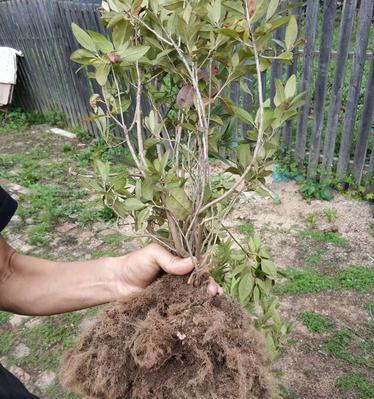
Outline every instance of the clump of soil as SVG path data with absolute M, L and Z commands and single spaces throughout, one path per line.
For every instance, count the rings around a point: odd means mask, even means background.
M 66 387 L 76 393 L 99 399 L 225 399 L 271 399 L 273 392 L 273 383 L 268 370 L 269 361 L 262 338 L 253 326 L 250 317 L 238 304 L 228 297 L 209 297 L 206 287 L 194 288 L 188 285 L 185 277 L 164 276 L 144 291 L 131 297 L 125 302 L 117 304 L 105 311 L 96 325 L 80 337 L 75 345 L 65 356 L 61 365 L 61 379 Z

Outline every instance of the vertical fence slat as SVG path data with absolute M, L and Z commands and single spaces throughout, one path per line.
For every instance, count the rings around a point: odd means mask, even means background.
M 306 43 L 304 51 L 304 58 L 301 85 L 301 90 L 302 92 L 306 91 L 305 102 L 299 122 L 296 143 L 295 154 L 295 158 L 300 161 L 304 160 L 306 148 L 307 130 L 307 123 L 310 107 L 310 103 L 312 94 L 311 90 L 312 84 L 312 71 L 314 51 L 318 22 L 319 1 L 313 0 L 308 0 L 307 7 L 305 31 Z
M 368 44 L 370 28 L 373 14 L 374 3 L 373 0 L 362 0 L 358 18 L 358 27 L 356 40 L 354 61 L 347 104 L 347 109 L 345 115 L 344 126 L 339 153 L 339 157 L 337 167 L 337 175 L 341 176 L 347 171 L 350 158 L 351 145 L 356 118 L 362 78 L 366 57 L 366 52 Z
M 363 170 L 365 164 L 365 160 L 368 146 L 368 141 L 370 132 L 372 132 L 372 125 L 374 118 L 374 57 L 371 63 L 371 67 L 369 76 L 368 85 L 366 91 L 365 101 L 362 116 L 358 142 L 356 146 L 354 159 L 354 163 L 352 172 L 355 179 L 357 183 L 361 182 Z
M 311 138 L 311 145 L 308 166 L 308 176 L 311 178 L 315 178 L 317 171 L 317 167 L 320 156 L 321 137 L 323 128 L 324 118 L 324 110 L 326 90 L 327 85 L 328 69 L 330 61 L 331 48 L 333 36 L 336 11 L 336 0 L 327 0 L 325 3 L 325 12 L 321 34 L 321 42 L 318 73 L 316 81 L 316 85 L 314 111 L 315 116 L 314 121 L 314 125 Z
M 338 51 L 336 62 L 336 67 L 334 80 L 331 97 L 327 126 L 326 135 L 324 143 L 323 158 L 323 165 L 326 170 L 330 171 L 332 167 L 334 154 L 338 123 L 341 105 L 342 92 L 348 55 L 350 41 L 356 8 L 357 0 L 346 0 L 344 3 L 341 21 L 339 38 Z
M 293 121 L 294 120 L 290 120 L 286 122 L 286 123 L 282 132 L 281 148 L 281 152 L 284 153 L 290 149 L 292 139 Z M 294 54 L 292 63 L 288 66 L 287 71 L 287 79 L 289 79 L 292 75 L 297 74 L 298 66 L 298 57 Z M 291 4 L 297 5 L 292 11 L 292 13 L 296 18 L 300 27 L 300 16 L 302 7 L 299 5 L 298 0 L 293 0 L 288 2 Z M 297 35 L 300 36 L 300 28 Z

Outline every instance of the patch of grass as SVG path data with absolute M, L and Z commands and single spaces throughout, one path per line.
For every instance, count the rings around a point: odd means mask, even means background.
M 337 277 L 342 288 L 348 289 L 360 292 L 368 292 L 374 289 L 374 269 L 368 267 L 362 266 L 358 266 L 354 267 L 350 267 L 338 273 Z
M 249 222 L 247 222 L 237 226 L 237 228 L 238 232 L 244 235 L 248 235 L 249 236 L 253 234 L 254 232 L 254 227 L 253 223 Z
M 325 316 L 321 314 L 315 312 L 309 311 L 305 311 L 307 312 L 304 312 L 299 315 L 299 319 L 306 328 L 312 333 L 322 333 L 326 331 L 332 326 L 332 322 Z
M 22 363 L 36 365 L 42 370 L 55 370 L 58 366 L 62 353 L 72 345 L 79 322 L 83 316 L 78 313 L 72 313 L 59 316 L 45 318 L 42 324 L 32 329 L 23 330 L 22 334 L 24 342 L 30 349 L 30 355 L 22 359 Z
M 120 255 L 114 250 L 104 249 L 99 249 L 91 252 L 91 255 L 92 259 L 96 259 L 104 257 L 115 257 Z
M 337 210 L 333 208 L 325 208 L 324 207 L 323 212 L 326 218 L 330 223 L 334 222 L 337 218 Z
M 300 398 L 297 394 L 297 393 L 292 390 L 287 388 L 282 385 L 279 388 L 279 392 L 280 398 L 285 399 L 300 399 Z
M 339 378 L 337 381 L 337 386 L 340 390 L 342 392 L 355 391 L 357 399 L 374 399 L 374 384 L 366 379 L 364 376 L 357 374 L 350 374 Z
M 330 277 L 322 275 L 322 274 L 316 271 L 307 270 L 299 269 L 289 269 L 287 272 L 288 280 L 282 285 L 276 288 L 276 292 L 280 294 L 295 294 L 316 293 L 320 292 L 324 290 L 331 289 L 335 288 L 336 286 L 334 279 Z
M 0 325 L 3 324 L 4 324 L 9 321 L 12 315 L 11 314 L 11 313 L 1 311 L 0 314 Z
M 306 221 L 309 228 L 314 230 L 315 229 L 316 229 L 318 222 L 318 217 L 316 213 L 310 213 L 306 215 Z
M 13 333 L 10 331 L 1 331 L 0 334 L 0 355 L 6 355 L 11 349 L 13 343 L 14 337 Z
M 308 264 L 313 265 L 317 265 L 321 263 L 322 261 L 322 255 L 326 253 L 327 251 L 327 249 L 323 248 L 317 248 L 314 252 L 306 257 L 306 260 Z
M 298 231 L 301 238 L 305 238 L 305 237 L 313 239 L 315 241 L 323 243 L 330 243 L 330 244 L 343 247 L 347 245 L 347 241 L 338 233 L 334 232 L 328 232 L 320 231 L 312 229 L 306 229 Z
M 352 333 L 347 329 L 342 329 L 334 331 L 321 347 L 322 351 L 323 351 L 331 355 L 348 363 L 352 363 L 354 360 L 353 356 L 346 350 L 353 337 Z
M 366 311 L 367 310 L 370 316 L 374 315 L 374 302 L 371 302 L 364 304 L 363 307 Z
M 104 243 L 111 246 L 118 247 L 123 241 L 123 239 L 120 234 L 107 234 L 109 235 L 105 235 L 102 239 Z
M 36 225 L 34 225 L 27 229 L 26 234 L 27 232 L 27 241 L 30 245 L 37 246 L 41 246 L 45 244 L 46 242 L 48 233 L 50 232 L 52 227 L 50 223 L 46 222 L 43 222 Z

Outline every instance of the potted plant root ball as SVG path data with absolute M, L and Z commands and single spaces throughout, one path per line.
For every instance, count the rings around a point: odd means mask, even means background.
M 296 19 L 278 0 L 246 1 L 197 0 L 173 1 L 110 0 L 101 9 L 103 25 L 112 33 L 110 39 L 99 33 L 84 30 L 73 24 L 74 35 L 82 48 L 73 53 L 72 60 L 87 68 L 100 91 L 90 99 L 101 140 L 109 148 L 125 145 L 130 157 L 111 162 L 96 159 L 94 176 L 85 178 L 86 184 L 103 197 L 106 205 L 121 219 L 133 218 L 134 234 L 162 245 L 174 254 L 195 259 L 195 271 L 188 277 L 161 276 L 153 285 L 104 311 L 96 325 L 82 335 L 64 357 L 61 368 L 62 379 L 67 389 L 90 398 L 105 399 L 192 399 L 196 398 L 227 399 L 272 398 L 276 393 L 269 369 L 271 359 L 289 328 L 279 317 L 276 299 L 270 295 L 279 273 L 257 235 L 251 236 L 245 243 L 237 239 L 228 226 L 227 219 L 243 190 L 263 189 L 271 160 L 277 148 L 278 135 L 284 123 L 294 117 L 303 101 L 302 94 L 296 94 L 296 79 L 294 74 L 284 83 L 277 79 L 273 98 L 264 98 L 263 74 L 273 63 L 290 62 L 298 35 Z M 225 296 L 210 297 L 207 291 L 208 280 L 213 277 L 225 289 Z M 247 101 L 232 99 L 231 90 L 250 100 L 250 107 L 242 107 Z M 274 31 L 282 28 L 286 40 L 273 40 Z

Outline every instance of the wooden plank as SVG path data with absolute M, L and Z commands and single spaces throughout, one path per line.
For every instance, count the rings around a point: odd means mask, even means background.
M 362 114 L 361 124 L 359 134 L 359 138 L 356 146 L 354 159 L 354 163 L 352 173 L 357 183 L 361 182 L 365 161 L 368 145 L 368 141 L 370 133 L 373 133 L 372 128 L 372 124 L 374 120 L 374 60 L 373 58 L 371 65 L 366 93 L 364 106 Z M 374 148 L 373 151 L 374 154 Z
M 344 126 L 339 153 L 339 160 L 337 166 L 337 176 L 343 176 L 347 170 L 350 157 L 350 153 L 357 112 L 359 100 L 361 82 L 362 80 L 369 37 L 371 22 L 373 14 L 374 4 L 373 0 L 362 0 L 358 18 L 359 23 L 357 32 L 355 50 L 355 56 L 353 65 L 346 111 L 345 114 Z
M 296 140 L 295 155 L 296 158 L 301 164 L 305 157 L 307 133 L 307 120 L 309 115 L 312 92 L 311 88 L 312 86 L 312 77 L 313 55 L 315 44 L 318 23 L 319 1 L 313 0 L 308 0 L 307 5 L 305 33 L 306 42 L 301 82 L 301 92 L 306 92 L 305 101 L 299 121 Z
M 290 148 L 292 139 L 292 134 L 294 122 L 293 120 L 288 120 L 285 125 L 282 132 L 281 147 L 280 146 L 282 155 L 287 152 Z M 295 51 L 292 62 L 287 69 L 287 79 L 289 79 L 292 75 L 297 74 L 298 66 L 298 59 L 299 58 L 295 57 Z M 298 38 L 300 35 L 300 24 L 301 20 L 300 16 L 302 7 L 300 5 L 292 9 L 292 13 L 296 18 L 298 22 L 299 27 L 298 34 Z M 298 0 L 292 0 L 292 4 L 298 4 Z
M 324 143 L 323 158 L 323 165 L 326 171 L 331 171 L 335 149 L 338 122 L 340 113 L 342 92 L 344 80 L 347 59 L 351 35 L 356 7 L 357 0 L 346 0 L 344 3 L 341 20 L 339 39 L 338 50 L 334 80 L 330 102 L 326 134 Z
M 328 69 L 330 61 L 330 55 L 333 37 L 336 12 L 336 0 L 327 0 L 325 3 L 324 17 L 321 34 L 321 43 L 319 64 L 318 75 L 316 81 L 316 86 L 314 110 L 314 125 L 311 140 L 311 145 L 308 166 L 308 177 L 312 179 L 316 177 L 320 151 L 321 139 L 324 121 L 324 110 L 328 73 Z

